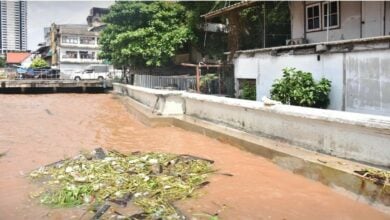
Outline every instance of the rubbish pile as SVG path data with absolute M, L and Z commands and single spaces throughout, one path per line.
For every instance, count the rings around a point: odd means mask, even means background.
M 390 171 L 386 170 L 375 169 L 373 168 L 367 168 L 369 169 L 364 169 L 355 171 L 353 172 L 357 173 L 362 176 L 370 179 L 373 180 L 375 184 L 382 186 L 390 186 Z
M 43 191 L 37 196 L 43 204 L 53 207 L 73 207 L 83 205 L 89 205 L 89 209 L 94 213 L 93 219 L 105 218 L 104 214 L 113 205 L 124 207 L 136 205 L 138 213 L 121 213 L 114 211 L 117 217 L 125 219 L 184 219 L 185 217 L 172 203 L 176 201 L 193 196 L 196 189 L 208 184 L 207 177 L 214 172 L 212 165 L 213 161 L 206 159 L 188 155 L 178 155 L 163 153 L 147 153 L 135 152 L 129 155 L 125 155 L 115 151 L 106 152 L 100 147 L 89 153 L 83 153 L 71 159 L 66 159 L 40 168 L 30 173 L 32 179 L 43 184 Z

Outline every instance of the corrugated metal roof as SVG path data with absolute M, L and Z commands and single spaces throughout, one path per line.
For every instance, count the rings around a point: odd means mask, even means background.
M 206 14 L 200 16 L 206 19 L 210 19 L 214 17 L 220 16 L 227 13 L 235 10 L 242 9 L 249 7 L 257 3 L 257 1 L 243 1 L 220 9 L 210 12 Z
M 60 35 L 61 34 L 66 34 L 83 35 L 92 36 L 96 36 L 99 34 L 97 33 L 88 31 L 89 27 L 88 25 L 74 24 L 61 24 L 63 25 L 58 25 Z
M 363 38 L 351 39 L 334 41 L 324 42 L 310 43 L 306 44 L 290 45 L 274 47 L 263 48 L 246 50 L 240 50 L 236 51 L 237 54 L 244 53 L 267 52 L 265 51 L 280 50 L 299 49 L 303 48 L 314 47 L 317 45 L 327 45 L 332 46 L 336 45 L 349 44 L 368 43 L 373 42 L 390 42 L 390 35 L 385 35 L 387 36 L 382 36 Z M 226 55 L 230 54 L 230 52 L 225 52 Z

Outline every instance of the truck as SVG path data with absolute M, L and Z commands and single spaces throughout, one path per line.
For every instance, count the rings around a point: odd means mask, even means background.
M 110 78 L 111 75 L 109 71 L 109 67 L 108 65 L 100 64 L 91 64 L 93 65 L 88 65 L 85 69 L 81 71 L 77 71 L 70 74 L 70 78 L 78 81 L 81 80 L 89 80 L 93 79 L 98 80 L 102 80 Z

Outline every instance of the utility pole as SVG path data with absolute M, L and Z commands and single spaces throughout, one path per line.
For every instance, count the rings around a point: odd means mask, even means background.
M 263 7 L 263 48 L 267 47 L 266 46 L 266 4 L 265 6 L 266 2 L 264 0 L 263 4 L 262 9 Z

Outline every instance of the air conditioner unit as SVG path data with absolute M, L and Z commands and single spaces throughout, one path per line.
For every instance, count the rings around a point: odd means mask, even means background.
M 290 39 L 286 40 L 286 45 L 295 45 L 304 44 L 308 43 L 307 39 L 303 38 L 296 38 L 294 39 Z
M 227 25 L 226 25 L 219 23 L 207 23 L 203 24 L 203 30 L 207 32 L 221 32 L 228 33 L 228 29 Z

